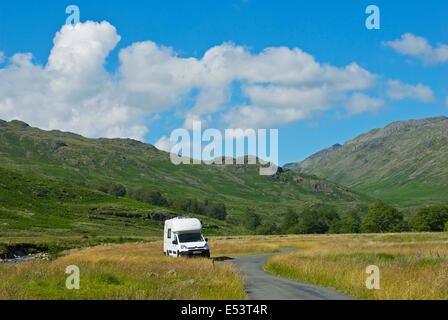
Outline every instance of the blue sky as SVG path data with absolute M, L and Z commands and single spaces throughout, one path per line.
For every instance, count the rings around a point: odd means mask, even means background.
M 175 57 L 201 59 L 210 48 L 231 42 L 236 46 L 242 46 L 254 56 L 270 47 L 299 48 L 320 64 L 343 68 L 354 62 L 360 67 L 376 77 L 376 85 L 343 91 L 345 97 L 331 102 L 331 106 L 288 122 L 283 119 L 272 121 L 272 127 L 279 129 L 279 164 L 301 160 L 315 152 L 336 143 L 341 143 L 371 129 L 384 126 L 393 121 L 442 115 L 447 115 L 448 77 L 448 61 L 444 57 L 430 58 L 431 52 L 419 54 L 399 44 L 404 34 L 414 35 L 408 42 L 418 45 L 422 39 L 435 50 L 441 44 L 448 44 L 448 30 L 446 26 L 447 1 L 261 1 L 146 1 L 118 2 L 117 1 L 3 1 L 0 5 L 0 50 L 4 56 L 0 69 L 9 67 L 8 59 L 19 53 L 33 53 L 32 63 L 36 66 L 45 66 L 53 46 L 53 38 L 65 23 L 65 8 L 72 3 L 80 8 L 81 21 L 109 22 L 121 38 L 106 57 L 105 69 L 111 78 L 121 78 L 119 52 L 137 42 L 151 41 L 159 46 L 171 47 Z M 184 126 L 185 112 L 195 104 L 196 89 L 189 88 L 183 98 L 161 108 L 153 107 L 148 111 L 138 114 L 139 121 L 149 129 L 144 134 L 145 141 L 154 144 L 163 136 L 169 136 L 172 130 Z M 0 90 L 0 116 L 4 118 L 23 115 L 24 120 L 36 126 L 74 131 L 91 136 L 103 136 L 102 132 L 93 132 L 79 128 L 64 114 L 58 119 L 45 123 L 34 117 L 32 110 L 22 113 L 17 110 L 24 107 L 15 97 L 30 90 L 26 85 L 11 98 Z M 210 115 L 213 120 L 211 124 L 219 128 L 228 125 L 222 120 L 229 109 L 254 103 L 242 93 L 244 84 L 234 81 L 230 87 L 229 98 L 221 104 L 219 111 L 199 115 L 206 118 Z M 346 106 L 352 94 L 357 92 L 382 102 L 380 106 L 361 112 L 348 112 Z M 367 30 L 365 9 L 370 3 L 380 7 L 381 30 Z M 387 81 L 399 81 L 398 97 L 387 93 L 391 84 Z M 127 135 L 127 131 L 105 128 L 104 136 Z M 431 97 L 418 95 L 418 83 L 431 91 Z M 50 104 L 61 97 L 47 96 L 41 100 Z M 13 81 L 0 73 L 0 81 Z M 395 41 L 396 47 L 384 43 Z M 285 113 L 279 113 L 278 117 L 285 117 Z

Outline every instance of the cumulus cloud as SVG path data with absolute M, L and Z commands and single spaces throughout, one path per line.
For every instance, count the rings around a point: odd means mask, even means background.
M 349 114 L 351 115 L 359 113 L 368 112 L 372 113 L 378 111 L 380 107 L 384 105 L 385 102 L 381 99 L 377 98 L 372 98 L 364 94 L 356 92 L 352 94 L 352 95 L 345 105 L 345 107 Z
M 430 103 L 436 100 L 430 87 L 424 85 L 420 83 L 414 86 L 409 84 L 405 84 L 398 80 L 389 80 L 387 83 L 388 88 L 387 89 L 387 94 L 391 100 L 395 100 L 412 99 L 417 100 L 424 103 Z
M 61 129 L 76 132 L 91 137 L 129 137 L 142 140 L 148 130 L 141 119 L 142 112 L 125 102 L 125 96 L 120 88 L 120 84 L 113 81 L 111 76 L 104 68 L 105 59 L 114 48 L 120 39 L 114 27 L 107 22 L 87 22 L 78 24 L 74 26 L 64 25 L 54 38 L 54 45 L 45 66 L 34 64 L 30 53 L 19 53 L 12 56 L 6 66 L 0 70 L 0 118 L 8 120 L 19 119 L 45 129 Z
M 253 105 L 236 106 L 223 115 L 223 120 L 232 128 L 268 128 L 311 117 L 321 112 L 330 108 L 332 100 L 329 91 L 325 85 L 319 87 L 311 88 L 293 87 L 274 85 L 262 86 L 264 85 L 252 85 L 243 87 L 243 91 L 247 97 L 249 97 Z
M 295 87 L 272 85 L 265 86 L 261 85 L 252 85 L 243 87 L 244 93 L 248 96 L 255 105 L 270 107 L 274 106 L 278 108 L 292 108 L 306 110 L 323 110 L 328 108 L 330 103 L 329 94 L 329 89 L 324 85 L 316 87 Z
M 192 120 L 204 119 L 209 115 L 222 111 L 223 105 L 231 99 L 231 85 L 236 81 L 244 83 L 242 90 L 245 95 L 256 107 L 224 112 L 222 119 L 232 126 L 241 120 L 231 118 L 247 111 L 268 113 L 275 109 L 275 114 L 281 116 L 286 112 L 279 109 L 289 108 L 296 116 L 289 121 L 296 120 L 316 111 L 328 109 L 331 105 L 331 101 L 343 98 L 345 91 L 369 89 L 375 84 L 376 76 L 353 63 L 343 68 L 320 64 L 310 55 L 297 48 L 276 47 L 268 48 L 257 54 L 251 54 L 247 48 L 228 43 L 213 47 L 206 51 L 201 59 L 178 57 L 172 49 L 161 46 L 149 41 L 134 44 L 120 53 L 122 63 L 121 70 L 123 77 L 123 84 L 132 100 L 127 103 L 141 105 L 146 101 L 150 101 L 149 109 L 159 111 L 170 107 L 188 94 L 192 89 L 199 90 L 193 107 L 186 112 L 184 127 L 190 129 Z M 257 115 L 253 115 L 251 122 L 256 128 L 266 121 L 253 121 L 262 118 Z M 277 119 L 277 123 L 284 123 L 285 119 Z M 275 123 L 275 118 L 269 121 Z
M 223 115 L 223 120 L 228 124 L 230 128 L 240 128 L 244 129 L 251 128 L 273 128 L 276 126 L 307 118 L 311 116 L 311 112 L 308 110 L 303 110 L 292 108 L 261 107 L 249 105 L 247 106 L 233 107 L 230 111 Z
M 168 152 L 170 152 L 175 145 L 176 145 L 177 141 L 171 141 L 170 138 L 166 137 L 167 136 L 162 136 L 154 145 L 157 149 L 162 150 Z
M 397 39 L 392 41 L 384 42 L 383 44 L 392 48 L 397 52 L 405 55 L 409 55 L 417 58 L 421 60 L 426 63 L 440 63 L 448 61 L 448 45 L 440 43 L 435 47 L 431 46 L 428 41 L 428 40 L 422 37 L 414 35 L 410 33 L 407 33 L 402 35 L 400 39 Z
M 361 94 L 362 90 L 370 90 L 377 85 L 378 76 L 369 72 L 354 62 L 342 67 L 320 63 L 311 55 L 298 48 L 271 47 L 254 54 L 248 48 L 230 43 L 225 43 L 208 49 L 202 57 L 181 57 L 171 48 L 149 41 L 133 43 L 119 52 L 119 69 L 109 72 L 104 68 L 105 60 L 121 39 L 115 28 L 107 22 L 98 23 L 89 21 L 75 26 L 64 26 L 55 35 L 51 52 L 46 65 L 35 64 L 31 53 L 18 53 L 6 59 L 6 64 L 0 67 L 0 117 L 7 120 L 19 119 L 45 129 L 59 129 L 72 131 L 91 137 L 128 137 L 143 140 L 148 131 L 147 125 L 152 115 L 176 108 L 176 115 L 184 118 L 184 128 L 190 129 L 193 121 L 202 119 L 204 128 L 215 121 L 234 128 L 268 128 L 303 119 L 314 117 L 327 110 L 342 105 L 346 106 L 348 114 L 377 110 L 384 102 Z M 391 82 L 389 90 L 393 99 L 409 97 L 428 102 L 433 95 L 429 88 L 422 85 L 412 86 Z M 168 149 L 167 138 L 163 137 L 155 144 L 162 149 Z M 240 97 L 233 99 L 235 86 L 239 89 Z

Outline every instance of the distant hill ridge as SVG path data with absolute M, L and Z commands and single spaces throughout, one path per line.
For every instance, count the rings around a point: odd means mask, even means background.
M 392 122 L 383 128 L 373 129 L 346 142 L 342 146 L 338 144 L 316 153 L 302 161 L 285 165 L 285 167 L 304 173 L 310 173 L 361 192 L 384 200 L 403 208 L 410 208 L 430 204 L 448 204 L 448 118 L 443 116 L 429 118 Z
M 176 166 L 171 163 L 169 153 L 159 150 L 152 145 L 129 139 L 91 139 L 75 134 L 56 130 L 46 131 L 31 127 L 20 121 L 0 121 L 0 167 L 54 178 L 88 186 L 95 183 L 116 182 L 125 185 L 127 189 L 143 188 L 157 190 L 170 197 L 187 197 L 226 203 L 229 218 L 238 221 L 246 208 L 251 207 L 267 219 L 278 220 L 289 206 L 298 210 L 315 206 L 326 206 L 336 208 L 342 213 L 354 209 L 363 209 L 373 200 L 341 186 L 308 174 L 302 174 L 291 170 L 280 168 L 274 176 L 259 176 L 259 164 L 254 165 L 246 164 L 216 165 L 182 165 Z

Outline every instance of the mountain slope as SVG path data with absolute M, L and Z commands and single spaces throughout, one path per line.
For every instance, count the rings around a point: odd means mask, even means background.
M 307 174 L 302 174 L 280 168 L 275 176 L 259 176 L 258 165 L 182 165 L 176 166 L 171 163 L 167 152 L 160 151 L 151 145 L 128 139 L 88 139 L 75 134 L 56 131 L 45 131 L 31 127 L 20 121 L 0 122 L 0 162 L 3 167 L 65 180 L 74 183 L 88 185 L 93 183 L 110 181 L 122 183 L 128 188 L 142 187 L 158 190 L 171 197 L 175 196 L 190 197 L 224 202 L 228 208 L 228 215 L 238 221 L 246 207 L 252 207 L 269 219 L 274 219 L 285 212 L 287 206 L 299 209 L 316 205 L 334 206 L 343 212 L 355 208 L 364 208 L 371 199 L 358 194 L 338 185 Z
M 430 204 L 448 204 L 448 117 L 441 116 L 432 118 L 394 122 L 381 129 L 374 129 L 351 140 L 346 142 L 343 146 L 337 145 L 319 152 L 300 162 L 285 165 L 285 167 L 301 172 L 310 173 L 391 203 L 403 208 L 414 207 Z
M 33 236 L 37 235 L 70 236 L 88 235 L 127 236 L 149 236 L 160 235 L 163 229 L 163 219 L 179 215 L 179 213 L 168 209 L 141 203 L 130 199 L 114 197 L 98 191 L 78 186 L 70 183 L 0 168 L 0 236 Z M 203 222 L 205 233 L 226 235 L 231 234 L 240 234 L 242 230 L 227 223 L 203 216 L 198 216 Z

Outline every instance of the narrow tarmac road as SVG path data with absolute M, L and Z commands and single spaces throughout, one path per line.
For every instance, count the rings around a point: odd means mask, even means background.
M 332 289 L 315 285 L 303 283 L 281 277 L 278 277 L 264 271 L 263 267 L 267 260 L 272 254 L 261 254 L 257 255 L 242 256 L 231 260 L 244 275 L 246 291 L 251 299 L 256 300 L 349 300 L 354 298 L 350 296 Z M 283 248 L 279 251 L 286 252 L 296 250 L 296 249 Z

